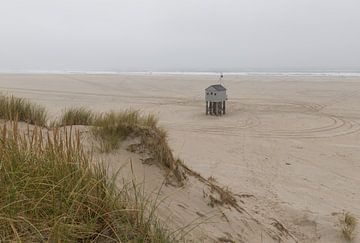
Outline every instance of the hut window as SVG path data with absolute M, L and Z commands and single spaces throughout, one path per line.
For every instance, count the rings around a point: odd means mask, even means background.
M 216 93 L 213 94 L 216 95 Z
M 211 96 L 213 93 L 214 92 L 211 92 Z
M 206 94 L 209 95 L 208 91 Z

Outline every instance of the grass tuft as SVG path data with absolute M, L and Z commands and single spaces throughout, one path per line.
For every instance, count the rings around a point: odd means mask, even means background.
M 342 233 L 345 238 L 346 239 L 350 241 L 354 238 L 354 232 L 357 224 L 357 220 L 356 219 L 351 213 L 347 212 L 345 213 L 344 213 L 340 219 L 340 221 L 342 229 Z
M 59 126 L 78 125 L 90 125 L 92 124 L 94 119 L 94 115 L 92 111 L 86 108 L 82 107 L 72 107 L 74 108 L 69 108 L 65 110 L 61 117 L 59 122 L 58 123 Z
M 6 120 L 16 120 L 26 122 L 30 124 L 41 126 L 46 126 L 47 118 L 47 113 L 45 108 L 37 104 L 35 104 L 25 99 L 12 96 L 8 96 L 0 95 L 0 118 Z
M 93 241 L 116 242 L 171 242 L 153 217 L 146 213 L 146 207 L 137 188 L 125 184 L 122 188 L 115 187 L 115 178 L 110 180 L 105 168 L 99 165 L 94 165 L 80 143 L 80 134 L 64 129 L 55 129 L 49 132 L 36 127 L 20 132 L 15 121 L 11 130 L 4 125 L 0 130 L 0 242 L 11 242 L 15 241 L 32 242 L 88 242 Z
M 182 182 L 185 178 L 185 174 L 181 169 L 181 160 L 175 159 L 167 142 L 167 135 L 166 131 L 158 127 L 158 119 L 153 115 L 142 116 L 138 111 L 127 110 L 123 112 L 111 112 L 103 114 L 97 117 L 94 122 L 92 131 L 93 135 L 97 138 L 100 144 L 100 147 L 103 152 L 108 152 L 112 150 L 117 149 L 122 141 L 129 137 L 135 137 L 140 138 L 140 143 L 136 146 L 143 152 L 147 152 L 151 157 L 152 161 L 156 161 L 162 166 L 168 169 L 171 174 L 176 178 L 178 182 Z
M 94 119 L 92 132 L 94 136 L 98 139 L 100 144 L 100 148 L 102 152 L 109 152 L 118 148 L 121 142 L 121 141 L 125 140 L 128 136 L 136 132 L 138 125 L 142 122 L 139 118 L 139 114 L 137 111 L 125 110 L 127 111 L 117 113 L 113 112 L 109 112 L 104 114 L 99 115 Z

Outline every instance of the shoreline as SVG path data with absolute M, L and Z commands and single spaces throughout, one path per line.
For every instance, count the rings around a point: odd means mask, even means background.
M 255 71 L 243 72 L 231 72 L 221 71 L 217 72 L 207 71 L 202 72 L 200 71 L 189 71 L 191 72 L 185 71 L 164 72 L 150 71 L 126 71 L 122 72 L 110 71 L 0 71 L 0 75 L 133 75 L 135 76 L 140 75 L 140 76 L 144 75 L 167 76 L 167 75 L 172 76 L 218 76 L 222 73 L 223 75 L 230 76 L 255 76 L 284 77 L 345 77 L 360 77 L 360 71 L 352 71 L 348 72 L 344 71 L 322 72 L 311 71 L 297 72 L 259 72 Z

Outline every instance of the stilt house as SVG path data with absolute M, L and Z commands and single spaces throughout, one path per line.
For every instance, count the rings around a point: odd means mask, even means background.
M 206 112 L 206 115 L 210 114 L 211 115 L 221 115 L 225 114 L 226 110 L 226 102 L 227 98 L 226 89 L 223 85 L 219 84 L 215 84 L 217 85 L 212 85 L 205 89 Z

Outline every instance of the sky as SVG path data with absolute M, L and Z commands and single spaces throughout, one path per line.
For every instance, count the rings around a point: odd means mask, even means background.
M 57 70 L 70 71 L 339 71 L 360 71 L 360 0 L 354 0 L 1 0 L 0 15 L 0 71 L 53 71 Z

